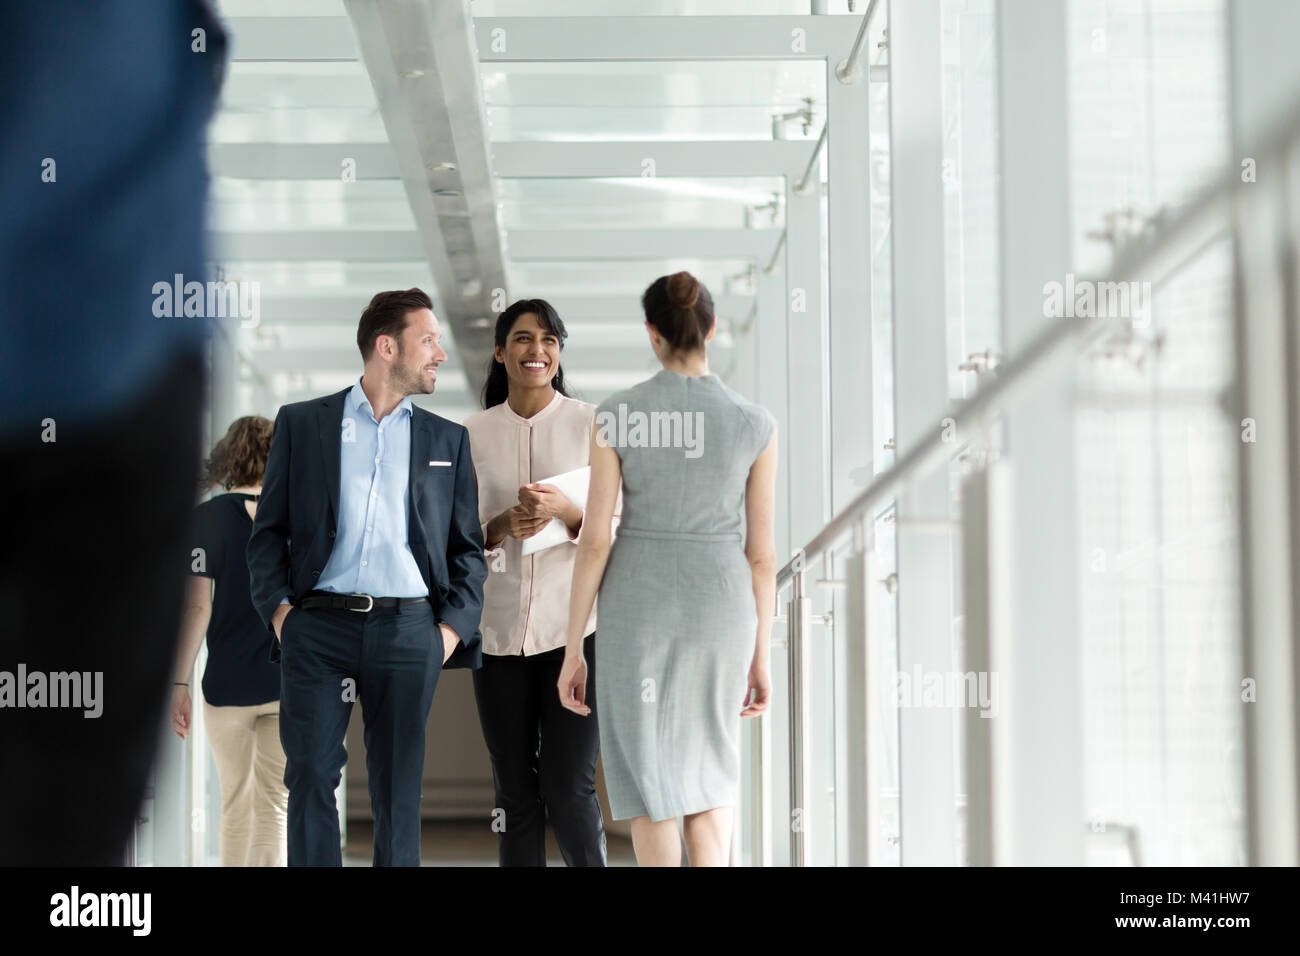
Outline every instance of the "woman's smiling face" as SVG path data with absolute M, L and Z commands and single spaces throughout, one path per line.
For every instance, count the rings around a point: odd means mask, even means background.
M 544 327 L 536 313 L 525 312 L 516 319 L 509 333 L 504 347 L 495 346 L 496 359 L 503 362 L 510 382 L 515 385 L 530 388 L 549 386 L 559 368 L 560 342 L 558 335 Z

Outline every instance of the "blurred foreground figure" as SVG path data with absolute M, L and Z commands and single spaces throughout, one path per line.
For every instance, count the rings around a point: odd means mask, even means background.
M 158 741 L 169 687 L 186 565 L 183 558 L 197 475 L 205 318 L 156 318 L 154 283 L 205 279 L 202 242 L 207 185 L 202 135 L 213 110 L 225 57 L 226 35 L 206 5 L 195 0 L 134 0 L 130 3 L 5 4 L 0 10 L 0 55 L 8 77 L 0 89 L 0 496 L 7 508 L 0 571 L 0 865 L 121 864 Z

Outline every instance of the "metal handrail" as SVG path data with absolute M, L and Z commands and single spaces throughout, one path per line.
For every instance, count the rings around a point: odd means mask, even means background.
M 869 512 L 894 496 L 929 465 L 964 446 L 943 440 L 943 432 L 956 433 L 978 426 L 1008 403 L 1009 398 L 1021 392 L 1059 355 L 1085 345 L 1105 331 L 1127 323 L 1109 316 L 1066 320 L 1046 327 L 1011 360 L 1001 365 L 997 377 L 943 416 L 930 430 L 930 434 L 913 445 L 893 466 L 879 475 L 777 572 L 777 591 L 791 582 L 800 564 L 815 560 L 836 540 Z M 1135 243 L 1122 253 L 1108 278 L 1094 281 L 1131 281 L 1138 276 L 1162 275 L 1186 261 L 1185 247 L 1202 247 L 1207 227 L 1217 220 L 1226 225 L 1233 185 L 1237 182 L 1235 173 L 1217 179 L 1147 241 Z M 1286 139 L 1270 143 L 1259 155 L 1269 155 L 1284 148 L 1300 130 L 1299 123 Z

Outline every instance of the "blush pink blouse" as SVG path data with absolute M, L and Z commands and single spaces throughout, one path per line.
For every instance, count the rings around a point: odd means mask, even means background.
M 531 418 L 522 418 L 505 402 L 465 418 L 477 481 L 480 521 L 486 545 L 488 521 L 518 503 L 519 487 L 588 465 L 595 405 L 556 394 L 550 403 Z M 577 539 L 522 557 L 522 542 L 507 535 L 496 547 L 485 550 L 489 573 L 484 585 L 484 603 L 481 625 L 483 653 L 495 655 L 536 655 L 563 646 L 567 638 L 569 603 Z M 594 604 L 582 634 L 586 636 L 596 629 L 597 609 Z

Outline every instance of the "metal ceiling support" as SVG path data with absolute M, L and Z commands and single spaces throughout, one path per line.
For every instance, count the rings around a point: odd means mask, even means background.
M 741 141 L 494 142 L 491 146 L 494 170 L 502 178 L 728 177 L 737 178 L 781 176 L 804 168 L 815 145 L 811 140 L 769 141 L 765 140 Z
M 544 230 L 510 230 L 508 242 L 510 260 L 516 261 L 701 259 L 755 259 L 768 257 L 780 238 L 780 233 L 775 230 L 682 228 L 676 229 Z
M 357 180 L 398 179 L 401 174 L 389 143 L 215 143 L 208 146 L 211 176 L 239 179 L 296 180 L 327 180 L 342 181 L 345 161 L 351 160 L 350 170 Z
M 494 316 L 493 304 L 508 300 L 505 265 L 489 154 L 485 110 L 467 0 L 345 0 L 362 56 L 374 88 L 384 123 L 437 288 L 439 319 L 450 326 L 456 349 L 473 392 L 482 381 L 491 352 L 491 329 L 473 324 L 476 319 Z
M 809 16 L 631 16 L 475 18 L 474 29 L 482 62 L 563 61 L 787 60 L 824 58 L 843 51 L 845 34 L 850 27 L 841 17 Z
M 343 261 L 364 262 L 423 261 L 425 256 L 419 235 L 411 230 L 345 228 L 339 229 L 216 231 L 211 233 L 217 254 L 227 260 L 254 261 Z
M 323 17 L 232 17 L 225 20 L 231 36 L 231 58 L 235 61 L 345 61 L 358 59 L 357 43 L 348 19 L 342 16 Z

